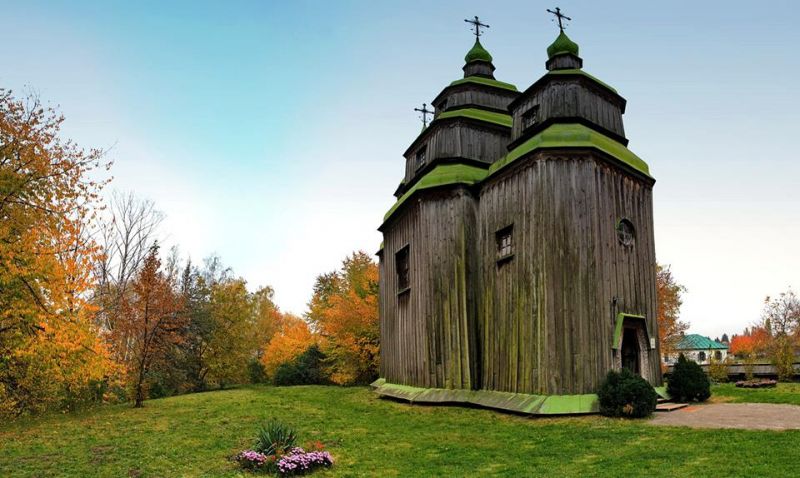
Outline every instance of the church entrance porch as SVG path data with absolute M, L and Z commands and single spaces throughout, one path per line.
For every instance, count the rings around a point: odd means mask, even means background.
M 654 339 L 651 339 L 646 327 L 646 320 L 644 316 L 621 313 L 616 317 L 614 335 L 612 344 L 615 367 L 618 371 L 625 368 L 649 381 L 652 379 L 649 364 L 651 350 L 655 353 Z

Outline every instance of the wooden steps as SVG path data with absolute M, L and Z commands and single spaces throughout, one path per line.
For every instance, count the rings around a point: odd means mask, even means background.
M 655 412 L 670 412 L 684 408 L 689 405 L 686 403 L 676 403 L 664 401 L 659 400 Z

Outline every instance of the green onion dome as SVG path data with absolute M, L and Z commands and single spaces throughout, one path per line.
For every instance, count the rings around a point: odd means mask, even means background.
M 471 50 L 466 54 L 465 58 L 465 62 L 468 63 L 475 61 L 483 61 L 490 62 L 492 61 L 492 57 L 488 51 L 480 44 L 479 40 L 476 39 L 475 43 Z
M 547 49 L 548 58 L 551 58 L 559 54 L 569 53 L 578 56 L 579 50 L 579 46 L 574 42 L 562 31 L 556 39 Z

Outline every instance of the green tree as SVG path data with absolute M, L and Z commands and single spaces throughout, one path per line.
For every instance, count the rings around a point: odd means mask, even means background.
M 214 325 L 208 344 L 207 354 L 208 372 L 208 379 L 221 388 L 229 384 L 246 382 L 248 378 L 248 364 L 256 355 L 259 344 L 253 305 L 254 303 L 243 279 L 233 279 L 214 284 L 211 288 L 210 312 Z

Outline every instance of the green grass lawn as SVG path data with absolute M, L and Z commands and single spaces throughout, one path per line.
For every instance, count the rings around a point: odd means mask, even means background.
M 800 472 L 800 431 L 698 430 L 649 426 L 645 421 L 627 421 L 596 416 L 559 418 L 528 418 L 479 409 L 417 406 L 377 398 L 366 388 L 344 388 L 316 386 L 279 388 L 257 386 L 148 401 L 142 410 L 122 406 L 107 406 L 69 416 L 54 416 L 0 425 L 0 476 L 168 476 L 241 476 L 227 457 L 250 445 L 259 422 L 273 416 L 297 427 L 303 440 L 323 440 L 337 461 L 335 468 L 313 476 L 648 476 L 797 476 Z M 727 386 L 717 389 L 729 393 Z
M 731 383 L 715 385 L 712 390 L 714 401 L 721 402 L 728 402 L 741 403 L 745 402 L 768 403 L 780 403 L 800 405 L 800 383 L 778 383 L 776 388 L 754 389 L 737 388 Z

